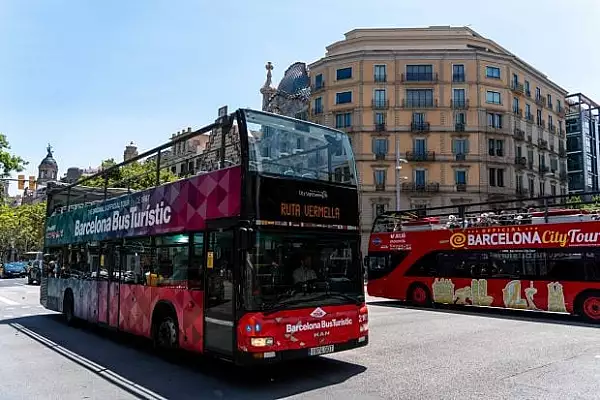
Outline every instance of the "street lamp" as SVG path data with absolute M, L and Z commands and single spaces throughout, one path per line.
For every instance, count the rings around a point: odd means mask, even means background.
M 409 178 L 406 177 L 400 177 L 400 172 L 402 168 L 401 164 L 409 162 L 405 159 L 400 157 L 400 141 L 398 135 L 396 138 L 396 168 L 395 166 L 396 172 L 396 210 L 400 212 L 401 202 L 400 198 L 401 192 L 401 180 Z

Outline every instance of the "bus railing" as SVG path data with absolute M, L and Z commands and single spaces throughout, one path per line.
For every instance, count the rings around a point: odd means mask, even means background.
M 484 227 L 499 226 L 596 221 L 600 220 L 600 191 L 577 194 L 547 196 L 525 199 L 519 198 L 478 203 L 468 203 L 423 209 L 423 208 L 385 212 L 376 217 L 372 228 L 373 233 L 405 231 L 417 231 L 443 229 L 463 229 L 475 227 Z

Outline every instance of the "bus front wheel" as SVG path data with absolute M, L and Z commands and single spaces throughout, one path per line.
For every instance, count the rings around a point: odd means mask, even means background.
M 410 286 L 408 290 L 407 297 L 408 302 L 413 306 L 422 307 L 429 307 L 432 303 L 431 298 L 431 294 L 428 288 L 424 285 L 420 283 L 415 283 Z
M 153 324 L 152 328 L 153 332 L 152 338 L 153 340 L 154 348 L 160 352 L 168 352 L 177 349 L 179 344 L 179 329 L 176 314 L 167 307 L 161 307 L 155 311 L 155 315 L 153 319 Z
M 65 320 L 68 325 L 73 325 L 75 319 L 74 312 L 74 300 L 72 292 L 69 290 L 67 290 L 64 296 L 63 305 L 63 310 L 62 310 Z

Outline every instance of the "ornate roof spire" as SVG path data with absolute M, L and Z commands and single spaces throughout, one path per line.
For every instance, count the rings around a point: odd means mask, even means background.
M 271 88 L 272 78 L 272 71 L 274 68 L 273 64 L 269 61 L 265 66 L 265 67 L 267 71 L 267 76 L 264 86 L 263 84 L 263 88 Z
M 47 150 L 47 155 L 48 157 L 52 157 L 53 156 L 52 147 L 50 143 L 48 143 Z

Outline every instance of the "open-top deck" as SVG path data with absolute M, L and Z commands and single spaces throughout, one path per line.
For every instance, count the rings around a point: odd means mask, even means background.
M 583 200 L 577 196 L 561 196 L 543 197 L 532 199 L 526 201 L 513 199 L 505 201 L 499 201 L 471 204 L 465 204 L 427 209 L 418 209 L 383 212 L 375 219 L 372 233 L 384 233 L 474 228 L 481 227 L 567 223 L 593 221 L 600 221 L 600 200 L 597 193 L 587 193 Z

